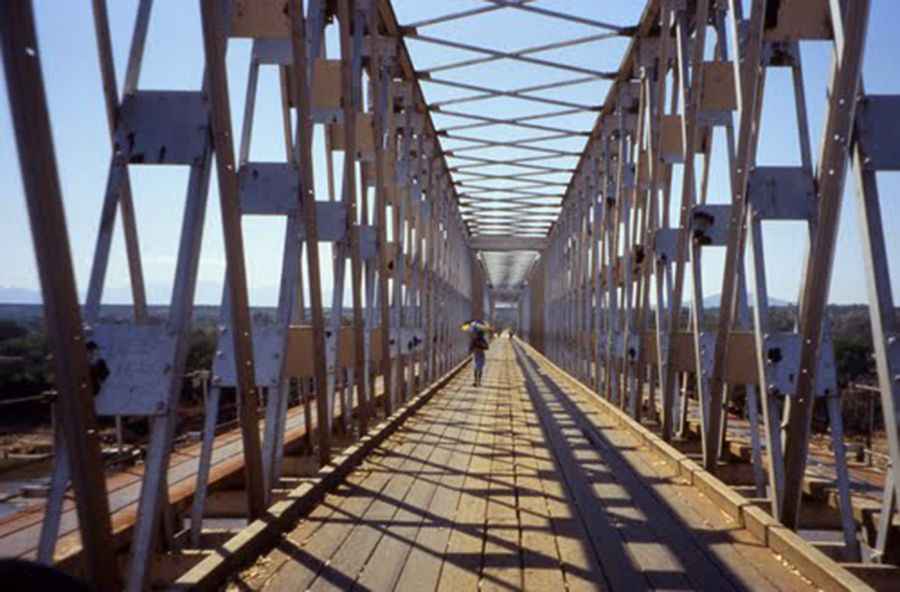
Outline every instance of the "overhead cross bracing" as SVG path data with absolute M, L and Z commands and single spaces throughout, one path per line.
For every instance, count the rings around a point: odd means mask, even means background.
M 55 150 L 46 93 L 48 58 L 28 0 L 0 2 L 0 45 L 55 374 L 55 456 L 46 497 L 0 520 L 0 554 L 34 558 L 88 578 L 100 589 L 211 588 L 238 578 L 245 585 L 401 589 L 408 582 L 495 587 L 656 587 L 892 589 L 899 575 L 900 373 L 890 210 L 881 201 L 900 166 L 898 76 L 862 80 L 872 35 L 894 5 L 872 1 L 652 0 L 644 4 L 487 0 L 447 3 L 346 0 L 201 0 L 195 20 L 160 2 L 138 0 L 133 22 L 115 31 L 104 0 L 93 0 L 89 28 L 98 60 L 102 182 L 97 231 L 66 221 L 60 173 L 72 150 Z M 867 294 L 874 369 L 870 378 L 886 419 L 881 465 L 855 463 L 847 446 L 836 340 L 827 318 L 828 290 L 840 256 L 853 257 Z M 208 205 L 222 216 L 223 294 L 198 441 L 185 443 L 179 425 L 199 268 L 210 253 L 202 238 Z M 183 200 L 170 306 L 149 308 L 138 225 L 148 199 L 132 181 L 161 165 L 189 170 L 176 193 Z M 150 85 L 141 77 L 143 56 L 171 48 L 148 42 L 151 13 L 189 26 L 206 75 L 185 88 L 166 71 Z M 150 426 L 142 463 L 122 469 L 103 465 L 101 425 L 120 415 Z M 101 308 L 120 222 L 133 302 L 131 319 L 106 318 Z M 516 338 L 493 341 L 484 387 L 468 387 L 472 319 L 517 329 Z M 248 278 L 256 264 L 279 263 L 276 318 L 267 320 L 249 305 Z M 250 258 L 249 216 L 276 219 L 285 226 L 283 251 Z M 796 304 L 775 310 L 774 279 L 787 257 L 807 251 L 794 276 Z M 83 307 L 76 288 L 77 250 L 68 240 L 87 231 L 96 239 Z M 856 206 L 859 254 L 838 240 L 839 212 L 848 200 Z M 763 228 L 773 222 L 797 227 L 787 248 Z M 260 140 L 260 123 L 273 114 L 280 127 Z M 218 415 L 230 405 L 237 413 L 227 430 Z M 793 155 L 765 142 L 772 136 L 797 149 Z M 132 43 L 116 54 L 111 40 L 121 36 Z M 709 285 L 722 286 L 718 302 L 708 301 Z M 99 378 L 97 355 L 107 363 L 108 378 Z
M 637 3 L 616 3 L 599 11 L 588 3 L 547 4 L 530 1 L 499 1 L 447 3 L 436 15 L 433 3 L 399 3 L 395 6 L 410 53 L 456 187 L 463 218 L 476 246 L 480 238 L 544 238 L 557 218 L 564 195 L 608 89 L 617 72 L 642 7 Z M 477 246 L 492 289 L 504 290 L 520 288 L 541 243 L 535 242 L 532 248 L 522 248 L 520 253 L 493 254 L 491 243 Z

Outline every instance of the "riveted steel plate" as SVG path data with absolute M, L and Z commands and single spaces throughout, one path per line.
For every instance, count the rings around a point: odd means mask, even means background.
M 252 330 L 252 336 L 256 385 L 260 387 L 273 387 L 278 385 L 281 367 L 281 359 L 285 345 L 285 341 L 282 328 L 276 325 L 267 325 L 255 324 Z M 219 331 L 217 347 L 213 363 L 213 385 L 220 386 L 234 387 L 237 383 L 234 351 L 233 346 L 233 336 L 230 329 L 220 327 Z
M 278 215 L 285 216 L 298 210 L 299 176 L 296 168 L 289 163 L 265 162 L 251 162 L 242 166 L 239 172 L 238 179 L 242 215 Z M 318 236 L 319 241 L 336 242 L 344 240 L 346 236 L 347 206 L 341 202 L 332 202 L 316 201 L 316 212 Z M 301 223 L 300 230 L 300 240 L 305 240 L 305 228 Z
M 674 228 L 662 228 L 656 230 L 653 235 L 653 241 L 654 253 L 658 259 L 667 262 L 675 261 L 677 247 L 678 229 Z
M 120 125 L 116 140 L 118 147 L 126 153 L 130 164 L 196 165 L 201 163 L 210 141 L 210 130 L 208 105 L 202 93 L 189 91 L 141 91 L 125 97 L 121 108 Z
M 98 324 L 90 332 L 90 339 L 97 344 L 97 358 L 105 361 L 110 374 L 103 382 L 95 401 L 96 413 L 100 415 L 150 416 L 164 414 L 169 408 L 168 396 L 172 378 L 176 336 L 164 325 Z
M 766 365 L 768 376 L 766 389 L 791 397 L 795 394 L 800 362 L 801 340 L 801 335 L 797 333 L 778 333 L 768 335 L 764 342 L 763 358 Z M 822 397 L 836 392 L 837 380 L 833 349 L 830 337 L 825 336 L 821 346 L 822 355 L 818 364 L 815 397 Z
M 727 245 L 732 206 L 728 204 L 717 204 L 715 205 L 701 205 L 693 207 L 691 218 L 691 230 L 692 238 L 703 246 L 723 246 Z
M 800 167 L 756 167 L 751 173 L 748 182 L 748 196 L 754 216 L 763 220 L 809 220 L 813 213 L 815 189 L 811 174 Z
M 858 118 L 857 137 L 864 154 L 863 166 L 869 170 L 900 171 L 900 95 L 868 95 L 859 105 L 860 110 Z

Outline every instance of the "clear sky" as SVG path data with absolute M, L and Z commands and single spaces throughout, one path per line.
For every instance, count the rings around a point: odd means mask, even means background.
M 86 289 L 109 160 L 110 149 L 89 0 L 35 0 L 39 39 L 79 291 Z M 175 167 L 131 167 L 131 173 L 148 295 L 153 304 L 169 301 L 188 169 Z M 195 0 L 156 0 L 139 87 L 146 89 L 200 89 L 203 60 L 198 4 Z M 3 260 L 0 266 L 0 296 L 39 290 L 3 77 L 0 70 L 0 227 Z M 512 50 L 598 32 L 588 27 L 515 15 L 506 9 L 485 17 L 419 29 L 424 34 L 446 37 L 503 50 Z M 864 73 L 868 93 L 900 94 L 900 43 L 896 35 L 900 4 L 894 0 L 874 0 Z M 759 156 L 760 165 L 788 165 L 800 163 L 792 96 L 787 69 L 770 73 Z M 277 219 L 245 219 L 244 226 L 252 304 L 271 306 L 276 300 L 284 227 Z M 849 178 L 842 214 L 831 301 L 841 303 L 867 301 L 854 182 Z M 806 245 L 805 233 L 801 225 L 782 223 L 765 227 L 769 295 L 795 302 Z M 218 304 L 225 267 L 216 183 L 213 177 L 201 258 L 197 302 Z M 252 160 L 283 160 L 276 71 L 263 69 L 257 105 L 260 114 L 251 155 Z M 474 68 L 440 73 L 443 78 L 504 89 L 561 80 L 572 76 L 504 61 L 489 70 Z M 803 43 L 803 58 L 814 159 L 821 136 L 830 54 L 829 43 Z M 879 175 L 895 298 L 900 295 L 900 173 Z M 540 0 L 537 5 L 621 24 L 637 20 L 643 1 Z M 545 54 L 546 58 L 600 70 L 616 69 L 625 46 L 624 40 L 611 40 Z M 109 1 L 113 44 L 118 80 L 122 82 L 137 0 Z M 246 41 L 231 41 L 228 62 L 235 131 L 240 129 L 250 44 Z M 422 17 L 480 5 L 478 1 L 394 0 L 401 23 L 415 22 Z M 106 291 L 106 302 L 129 302 L 128 277 L 121 230 L 117 227 Z M 474 56 L 421 42 L 409 43 L 418 69 Z M 459 105 L 457 110 L 503 117 L 536 110 L 513 99 Z M 605 83 L 547 90 L 541 96 L 595 104 L 605 97 Z M 708 248 L 704 263 L 704 293 L 713 294 L 720 290 L 722 254 Z M 728 190 L 722 162 L 711 180 L 712 202 L 727 200 Z M 425 92 L 430 102 L 469 93 L 426 83 Z M 554 119 L 553 123 L 576 130 L 591 126 L 593 115 Z M 324 166 L 318 163 L 315 172 L 320 195 L 324 197 Z M 496 128 L 497 137 L 522 137 L 529 134 Z M 436 117 L 438 128 L 459 123 L 459 118 Z

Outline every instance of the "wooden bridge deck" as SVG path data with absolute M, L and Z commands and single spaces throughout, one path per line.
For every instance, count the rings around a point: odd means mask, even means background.
M 143 464 L 113 471 L 107 475 L 107 491 L 109 495 L 115 541 L 119 549 L 127 546 L 136 518 L 143 474 Z M 39 539 L 47 501 L 40 499 L 0 519 L 0 556 L 36 559 Z M 197 442 L 172 451 L 168 470 L 169 500 L 171 504 L 187 508 L 192 500 L 196 487 L 196 478 L 200 462 L 201 443 Z M 228 479 L 241 476 L 244 467 L 243 448 L 239 428 L 234 428 L 215 436 L 210 465 L 209 486 L 211 491 Z M 56 561 L 61 564 L 78 563 L 82 549 L 74 500 L 68 495 L 64 502 L 60 525 L 60 533 L 55 554 Z M 298 446 L 306 435 L 305 410 L 301 404 L 288 410 L 286 419 L 284 444 L 286 449 Z M 383 393 L 383 381 L 379 377 L 374 384 L 379 400 Z M 315 406 L 311 407 L 311 419 L 315 423 Z
M 2 555 L 32 559 L 37 557 L 37 548 L 46 503 L 41 500 L 0 520 L 0 549 Z M 113 528 L 119 543 L 124 545 L 135 522 L 143 472 L 143 465 L 111 473 L 106 480 L 112 515 Z M 195 489 L 201 446 L 199 442 L 173 451 L 168 472 L 169 498 L 172 504 L 189 503 Z M 243 447 L 238 429 L 234 429 L 217 436 L 212 454 L 210 484 L 241 474 L 243 467 Z M 82 551 L 74 500 L 65 499 L 60 527 L 60 536 L 55 555 L 58 561 L 76 557 Z M 306 433 L 302 408 L 295 408 L 288 414 L 285 441 L 288 445 L 299 440 Z
M 640 445 L 639 440 L 559 381 L 550 367 L 507 339 L 497 339 L 489 353 L 484 386 L 473 388 L 469 371 L 460 374 L 376 450 L 269 552 L 235 577 L 232 584 L 242 589 L 289 590 L 323 589 L 416 590 L 526 589 L 543 590 L 617 589 L 814 590 L 812 584 L 735 522 L 697 489 L 675 478 L 669 465 Z

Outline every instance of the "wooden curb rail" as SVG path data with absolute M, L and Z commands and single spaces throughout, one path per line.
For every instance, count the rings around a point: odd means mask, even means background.
M 308 513 L 356 467 L 360 464 L 364 457 L 385 440 L 456 376 L 470 362 L 467 358 L 377 426 L 355 444 L 347 448 L 327 465 L 321 468 L 315 476 L 307 480 L 288 494 L 286 498 L 271 505 L 263 516 L 251 523 L 183 575 L 168 589 L 172 591 L 195 590 L 215 590 L 225 582 L 229 576 L 273 546 L 280 535 L 288 530 L 301 518 Z

